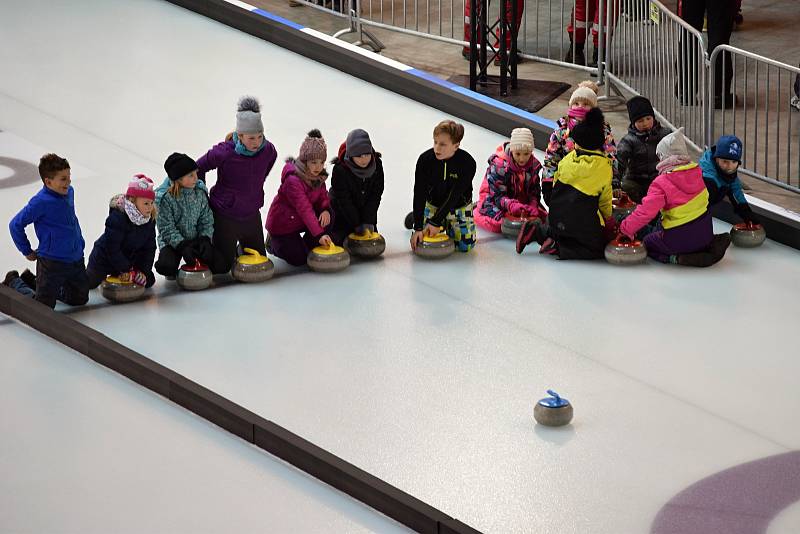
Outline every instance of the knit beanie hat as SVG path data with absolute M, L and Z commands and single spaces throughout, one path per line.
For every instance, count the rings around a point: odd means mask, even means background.
M 135 197 L 153 200 L 155 199 L 154 182 L 148 177 L 142 174 L 136 174 L 129 183 L 125 195 L 127 197 Z
M 327 158 L 327 147 L 321 133 L 318 129 L 312 129 L 307 135 L 300 147 L 298 158 L 301 162 L 306 162 L 317 159 L 325 161 Z
M 591 107 L 597 107 L 597 94 L 588 87 L 578 87 L 572 94 L 569 101 L 570 106 L 574 105 L 577 100 L 582 100 L 590 103 Z
M 191 158 L 185 154 L 179 153 L 174 153 L 169 156 L 165 162 L 164 167 L 170 180 L 176 181 L 195 170 L 198 169 L 196 162 Z
M 585 119 L 576 125 L 571 131 L 571 136 L 575 143 L 584 149 L 589 150 L 598 151 L 603 148 L 605 141 L 605 123 L 602 111 L 598 108 L 592 108 L 587 113 Z
M 360 156 L 373 153 L 373 148 L 368 133 L 362 129 L 356 129 L 348 133 L 345 143 L 346 148 L 345 157 L 347 158 L 351 158 L 355 156 Z
M 511 133 L 509 145 L 509 150 L 527 150 L 532 152 L 534 148 L 534 138 L 532 132 L 527 128 L 514 128 Z
M 636 96 L 627 101 L 626 105 L 631 125 L 643 117 L 650 116 L 655 117 L 655 113 L 651 103 L 647 98 L 640 96 Z
M 677 130 L 664 137 L 658 144 L 656 148 L 656 153 L 659 159 L 662 160 L 670 156 L 678 156 L 689 157 L 688 149 L 686 143 L 683 126 Z
M 725 135 L 720 138 L 713 150 L 713 157 L 737 161 L 737 162 L 741 162 L 742 151 L 743 147 L 742 141 L 737 137 L 733 135 Z
M 236 118 L 236 132 L 240 134 L 249 134 L 260 133 L 264 131 L 263 125 L 261 120 L 260 107 L 259 103 L 256 98 L 249 96 L 244 96 L 239 100 Z

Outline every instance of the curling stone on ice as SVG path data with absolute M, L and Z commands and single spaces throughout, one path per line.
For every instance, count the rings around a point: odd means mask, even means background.
M 212 284 L 212 274 L 209 268 L 203 264 L 200 260 L 196 259 L 194 265 L 189 265 L 185 264 L 178 270 L 177 282 L 180 287 L 187 290 L 201 290 L 206 289 Z
M 307 260 L 308 267 L 313 271 L 326 273 L 342 271 L 350 265 L 350 255 L 345 249 L 339 246 L 333 244 L 330 246 L 316 246 L 309 254 Z
M 244 254 L 239 256 L 232 270 L 232 275 L 235 280 L 242 282 L 262 282 L 270 279 L 274 273 L 274 263 L 266 256 L 262 255 L 256 250 L 249 248 L 243 248 Z
M 362 234 L 354 233 L 349 234 L 344 247 L 353 255 L 358 257 L 367 258 L 377 257 L 385 251 L 386 245 L 384 237 L 380 233 L 372 231 L 368 231 Z
M 520 230 L 525 222 L 529 220 L 533 220 L 538 218 L 524 216 L 520 217 L 511 215 L 506 215 L 503 219 L 501 225 L 501 234 L 507 238 L 516 240 Z
M 455 242 L 445 233 L 440 233 L 432 237 L 425 235 L 421 243 L 415 248 L 415 254 L 423 258 L 432 259 L 440 259 L 451 255 L 455 250 Z
M 736 247 L 751 248 L 760 246 L 766 240 L 766 233 L 764 229 L 760 224 L 750 223 L 741 223 L 733 226 L 730 232 L 732 242 Z
M 126 281 L 119 277 L 109 276 L 102 282 L 101 293 L 103 297 L 112 302 L 130 302 L 140 299 L 145 293 L 145 287 L 134 283 L 132 280 L 132 275 L 131 273 Z
M 566 425 L 573 419 L 573 408 L 569 401 L 561 397 L 554 390 L 546 390 L 549 396 L 538 401 L 534 409 L 534 417 L 537 423 L 547 426 L 557 427 Z
M 605 249 L 604 254 L 607 261 L 612 264 L 617 265 L 632 265 L 644 263 L 647 258 L 647 251 L 645 246 L 641 241 L 633 240 L 621 235 L 609 242 Z
M 619 198 L 612 199 L 612 213 L 615 219 L 619 221 L 632 213 L 636 209 L 636 204 L 630 199 L 626 193 L 621 192 Z

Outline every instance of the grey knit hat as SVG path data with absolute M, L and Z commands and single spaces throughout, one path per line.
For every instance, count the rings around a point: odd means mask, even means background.
M 256 98 L 249 96 L 244 96 L 239 100 L 236 118 L 236 132 L 240 134 L 247 134 L 262 133 L 264 130 L 263 125 L 261 120 L 260 107 L 259 103 Z
M 316 159 L 325 161 L 327 158 L 327 147 L 321 133 L 318 129 L 314 129 L 309 132 L 301 145 L 298 156 L 298 160 L 305 163 Z
M 669 156 L 674 155 L 688 157 L 689 155 L 684 133 L 684 128 L 682 127 L 677 130 L 664 137 L 658 144 L 656 148 L 656 153 L 659 159 L 662 160 Z
M 346 146 L 345 158 L 350 158 L 373 153 L 373 148 L 368 133 L 362 129 L 356 129 L 348 133 L 345 144 Z

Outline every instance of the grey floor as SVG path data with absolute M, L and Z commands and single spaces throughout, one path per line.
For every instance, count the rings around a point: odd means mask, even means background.
M 481 234 L 477 250 L 434 264 L 411 257 L 401 221 L 409 206 L 415 157 L 430 145 L 430 131 L 443 114 L 162 2 L 108 4 L 100 1 L 69 5 L 31 2 L 6 9 L 1 21 L 0 152 L 34 163 L 46 149 L 71 159 L 79 216 L 89 244 L 101 233 L 108 198 L 136 171 L 160 178 L 163 158 L 174 149 L 199 155 L 232 129 L 237 96 L 251 92 L 262 99 L 266 132 L 284 158 L 295 153 L 306 130 L 319 126 L 333 151 L 351 127 L 365 127 L 384 156 L 387 185 L 378 223 L 389 245 L 383 260 L 355 264 L 342 274 L 323 276 L 277 262 L 278 276 L 261 286 L 232 285 L 194 294 L 182 293 L 160 279 L 153 298 L 127 306 L 107 306 L 98 294 L 72 316 L 281 425 L 471 525 L 486 532 L 648 532 L 667 502 L 686 488 L 727 468 L 799 449 L 800 430 L 789 422 L 800 405 L 795 324 L 797 252 L 770 241 L 757 250 L 734 249 L 712 270 L 691 270 L 652 263 L 624 270 L 602 262 L 558 262 L 531 252 L 517 257 L 510 242 Z M 30 475 L 42 456 L 15 436 L 0 445 L 5 468 L 28 488 L 0 524 L 24 525 L 26 507 L 37 507 L 44 530 L 59 530 L 62 507 L 80 507 L 79 494 L 67 493 L 64 501 L 42 508 L 37 500 L 51 480 Z M 203 461 L 205 440 L 226 441 L 223 453 L 234 463 L 254 451 L 159 399 L 138 391 L 149 404 L 159 404 L 150 435 L 193 422 L 209 433 L 183 443 Z M 550 386 L 574 402 L 577 417 L 571 427 L 547 430 L 534 425 L 532 407 Z M 309 531 L 388 530 L 378 517 L 351 516 L 355 503 L 339 502 L 334 519 L 308 511 Z M 481 163 L 504 138 L 468 123 L 463 145 Z M 0 188 L 0 217 L 7 221 L 39 185 Z M 22 413 L 3 417 L 3 425 L 39 408 L 32 388 L 13 388 L 8 403 Z M 797 532 L 800 516 L 796 502 L 770 523 L 770 534 Z M 0 325 L 3 339 L 29 335 L 16 343 L 35 352 L 44 342 L 18 326 Z M 40 362 L 36 383 L 45 388 L 65 388 L 57 368 Z M 77 439 L 68 415 L 83 418 L 81 407 L 65 405 L 57 440 Z M 36 373 L 34 360 L 4 358 L 4 376 Z M 104 476 L 105 463 L 87 454 L 81 464 L 87 480 Z M 3 264 L 21 266 L 24 261 L 8 239 L 0 241 Z M 341 497 L 308 480 L 308 500 Z M 125 381 L 97 369 L 107 396 Z M 73 531 L 91 527 L 97 516 L 75 511 Z M 40 39 L 24 27 L 35 16 L 51 39 Z M 276 190 L 280 169 L 274 169 L 265 186 L 268 203 Z M 196 473 L 214 487 L 224 484 L 226 474 Z M 130 410 L 132 400 L 109 397 L 109 407 Z M 94 366 L 69 353 L 80 376 Z M 213 511 L 191 496 L 181 505 Z M 728 520 L 748 511 L 733 507 L 721 513 Z M 175 530 L 194 531 L 193 524 L 176 524 Z M 56 456 L 55 462 L 70 463 L 70 456 Z

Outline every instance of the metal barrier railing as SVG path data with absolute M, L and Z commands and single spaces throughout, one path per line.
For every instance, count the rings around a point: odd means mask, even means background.
M 607 48 L 604 75 L 611 83 L 631 93 L 644 95 L 650 99 L 661 122 L 673 128 L 683 126 L 687 137 L 698 150 L 702 147 L 706 137 L 705 117 L 709 102 L 707 91 L 707 53 L 702 34 L 674 14 L 658 1 L 618 0 L 609 4 L 609 20 L 616 20 L 616 28 L 606 36 Z M 618 17 L 614 17 L 610 12 L 614 8 L 618 9 Z
M 716 68 L 709 67 L 711 81 L 710 90 L 715 96 L 715 106 L 708 109 L 706 144 L 712 146 L 720 135 L 733 133 L 743 141 L 742 173 L 783 188 L 800 193 L 800 114 L 791 104 L 794 83 L 800 74 L 800 69 L 765 57 L 722 44 L 711 53 L 710 64 Z

